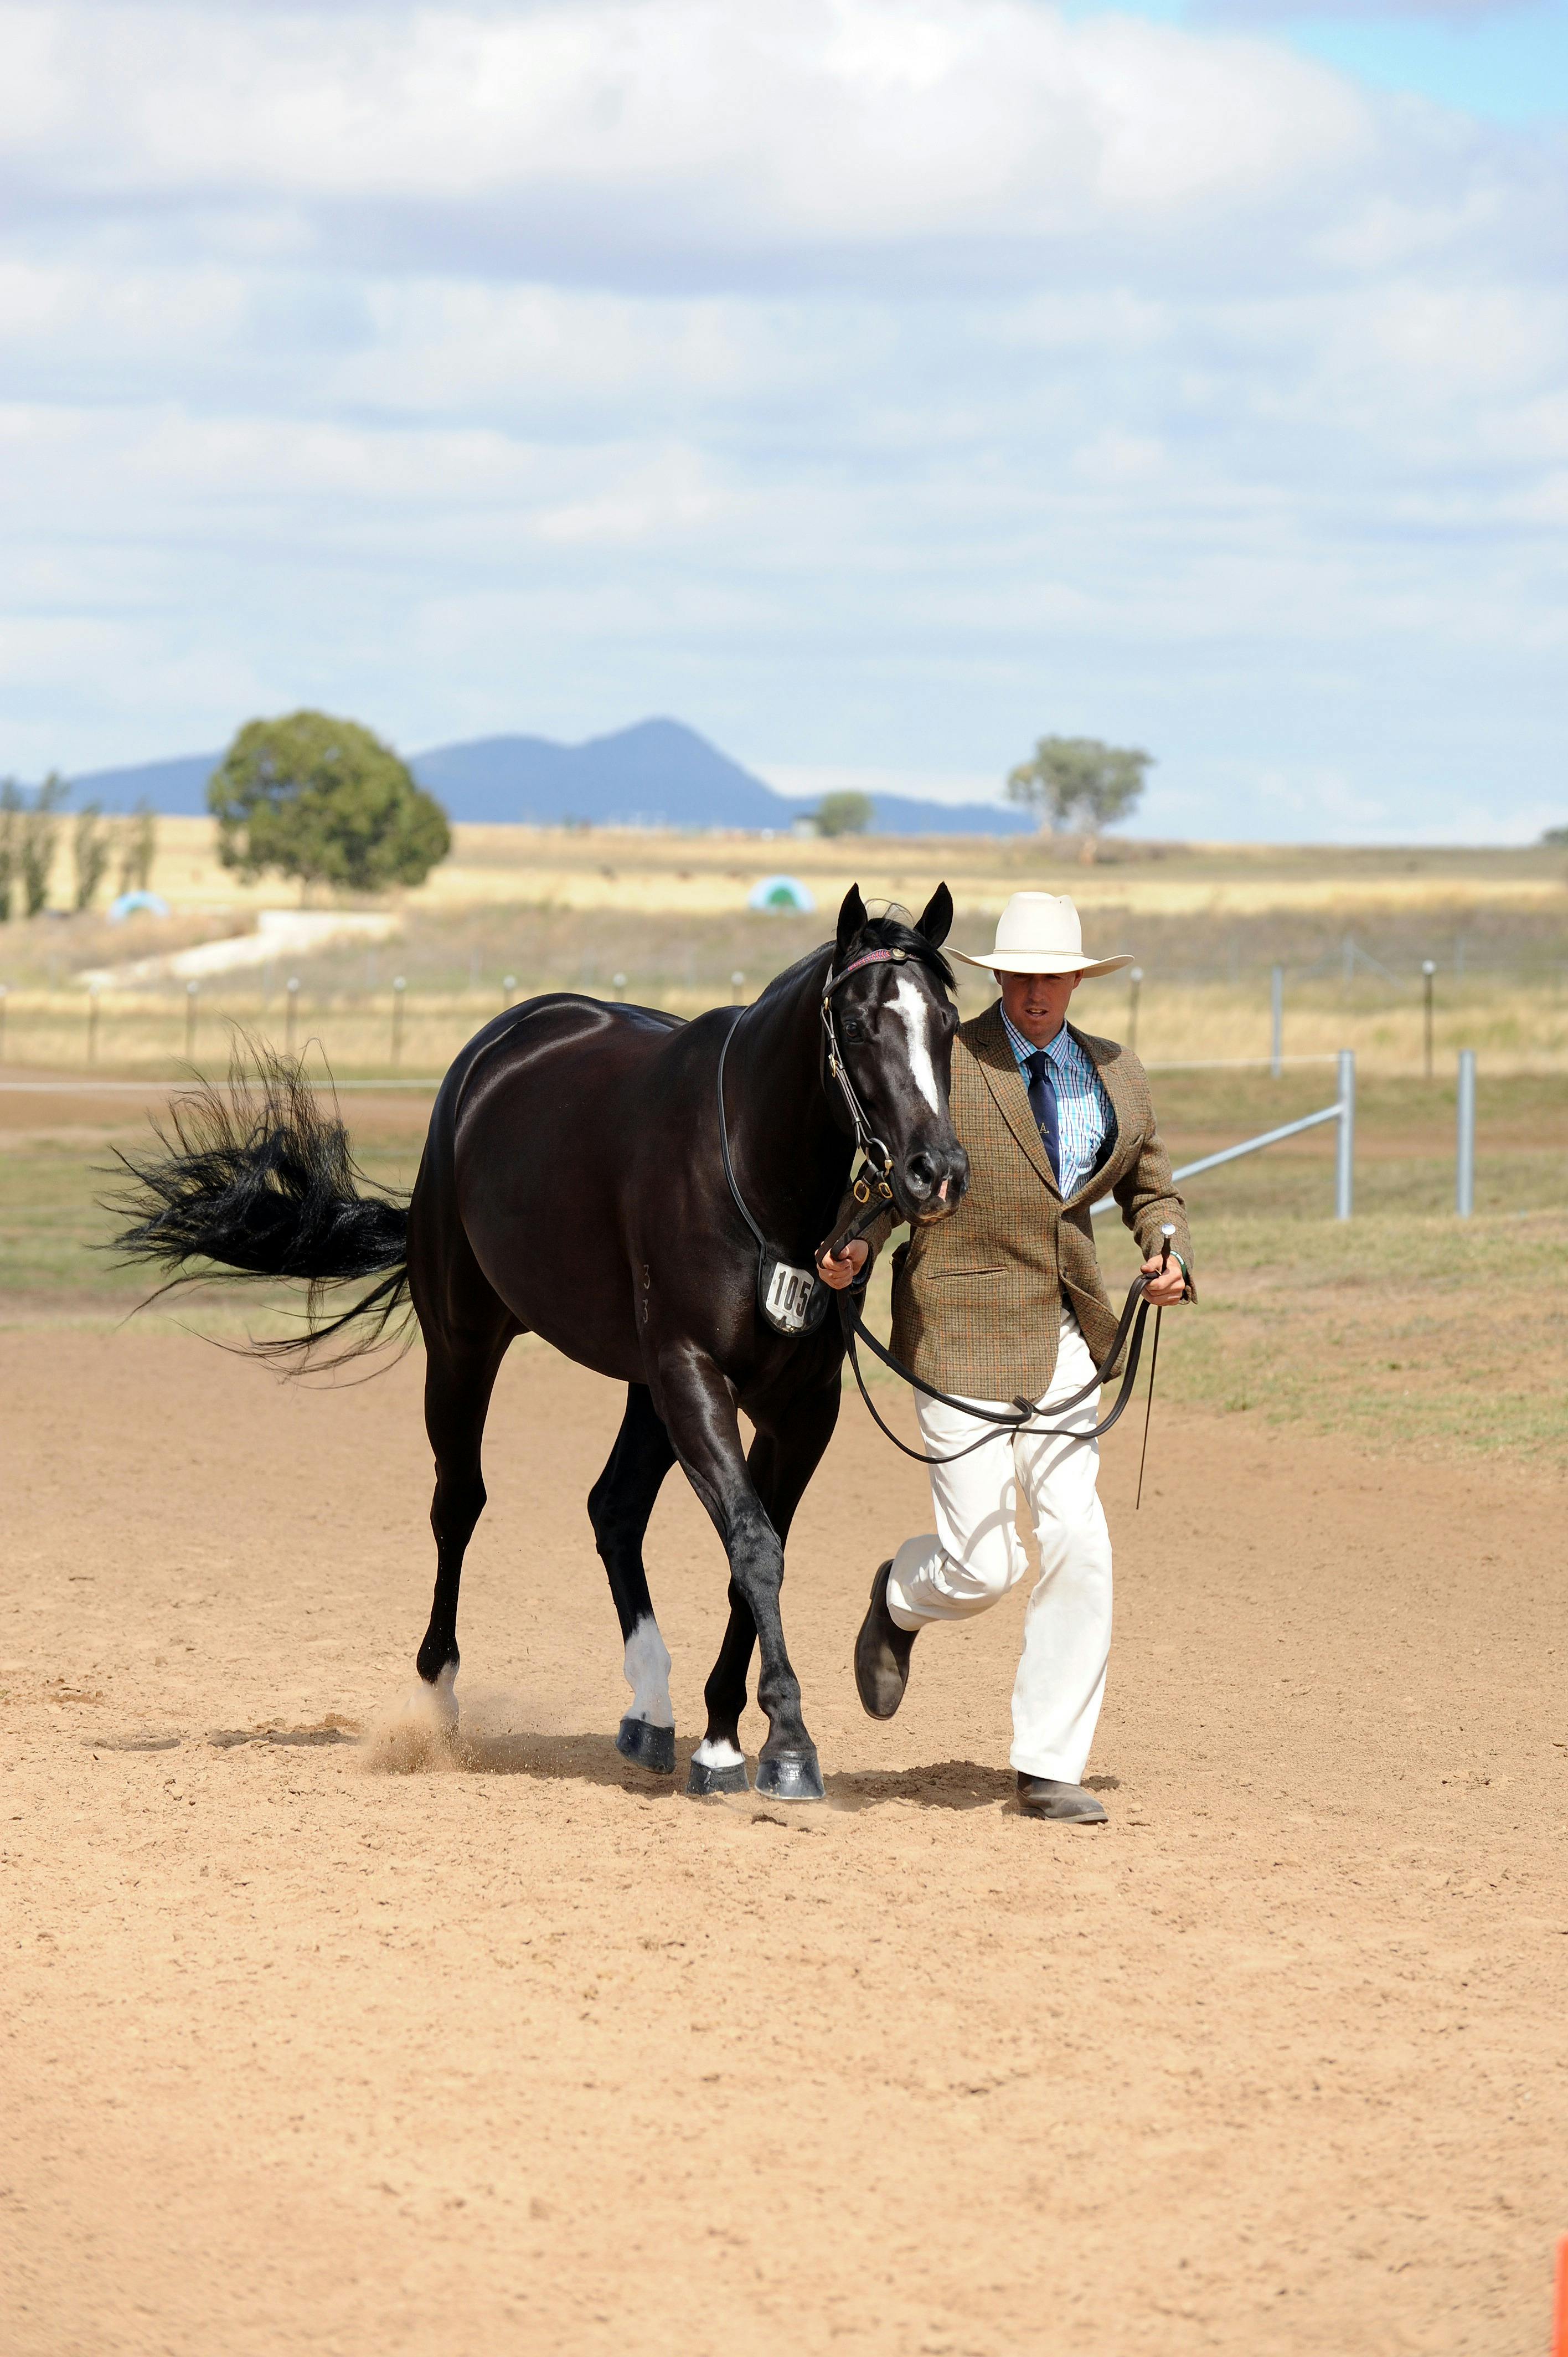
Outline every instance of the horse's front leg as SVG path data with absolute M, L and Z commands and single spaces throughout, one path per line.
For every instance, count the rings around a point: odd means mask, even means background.
M 722 1647 L 704 1688 L 707 1728 L 692 1759 L 687 1791 L 695 1793 L 744 1791 L 747 1784 L 738 1724 L 746 1701 L 746 1679 L 756 1636 L 749 1608 L 732 1579 L 730 1589 L 730 1616 Z M 832 1437 L 840 1405 L 840 1388 L 836 1379 L 832 1385 L 792 1400 L 777 1433 L 758 1430 L 746 1460 L 750 1479 L 782 1544 L 787 1545 L 794 1512 Z
M 770 1726 L 757 1762 L 757 1791 L 780 1799 L 820 1800 L 824 1794 L 816 1749 L 802 1718 L 800 1686 L 785 1645 L 780 1603 L 784 1544 L 752 1481 L 742 1446 L 735 1402 L 728 1383 L 710 1357 L 688 1345 L 660 1354 L 654 1387 L 656 1404 L 684 1469 L 719 1532 L 728 1558 L 732 1590 L 743 1601 L 755 1630 L 760 1659 L 757 1700 Z

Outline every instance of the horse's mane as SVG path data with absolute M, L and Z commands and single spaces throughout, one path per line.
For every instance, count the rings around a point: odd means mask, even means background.
M 953 971 L 947 958 L 917 931 L 899 904 L 890 902 L 881 914 L 871 915 L 852 939 L 845 963 L 873 949 L 899 950 L 910 963 L 921 964 L 950 990 L 956 987 Z M 809 952 L 768 984 L 765 996 L 801 977 L 825 955 L 836 955 L 835 944 L 828 942 Z

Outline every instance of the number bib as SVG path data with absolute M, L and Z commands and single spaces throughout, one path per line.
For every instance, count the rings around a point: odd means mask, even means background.
M 830 1289 L 811 1271 L 786 1264 L 768 1251 L 759 1260 L 757 1293 L 759 1311 L 774 1330 L 794 1339 L 816 1330 L 826 1312 Z

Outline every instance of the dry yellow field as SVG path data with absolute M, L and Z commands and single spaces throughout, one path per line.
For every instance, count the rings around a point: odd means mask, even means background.
M 1274 910 L 1337 910 L 1463 909 L 1480 899 L 1498 909 L 1552 909 L 1568 901 L 1561 852 L 1399 849 L 1369 852 L 1263 846 L 1107 843 L 1100 863 L 1085 867 L 1071 847 L 1036 837 L 776 836 L 723 833 L 456 825 L 452 855 L 418 890 L 391 895 L 385 904 L 408 911 L 500 904 L 557 909 L 705 916 L 742 909 L 752 885 L 779 868 L 806 881 L 824 907 L 856 880 L 868 898 L 923 899 L 940 869 L 968 912 L 989 915 L 1020 888 L 1069 891 L 1083 909 L 1181 917 L 1251 916 Z M 248 911 L 293 903 L 295 894 L 274 877 L 248 885 L 217 861 L 215 822 L 198 818 L 161 818 L 152 886 L 179 912 Z M 52 888 L 56 906 L 70 905 L 69 850 L 62 830 Z
M 1261 1058 L 1271 1049 L 1270 964 L 1286 968 L 1285 1054 L 1326 1058 L 1351 1047 L 1369 1072 L 1412 1074 L 1424 1060 L 1420 961 L 1438 964 L 1434 1052 L 1444 1069 L 1468 1046 L 1493 1073 L 1549 1074 L 1568 1070 L 1568 864 L 1559 850 L 1346 850 L 1108 843 L 1100 864 L 1084 867 L 1068 845 L 1035 838 L 811 838 L 641 831 L 457 827 L 454 855 L 422 888 L 375 903 L 393 927 L 383 942 L 339 942 L 202 981 L 194 1010 L 177 972 L 118 982 L 91 1008 L 84 976 L 253 928 L 259 910 L 291 905 L 276 877 L 246 886 L 218 864 L 211 821 L 161 820 L 153 884 L 171 903 L 172 918 L 111 927 L 100 915 L 48 916 L 0 930 L 0 984 L 7 985 L 0 1056 L 12 1063 L 151 1071 L 188 1055 L 204 1067 L 220 1061 L 232 1023 L 285 1041 L 293 974 L 295 1044 L 316 1039 L 340 1077 L 438 1072 L 473 1030 L 507 1000 L 566 987 L 693 1012 L 727 998 L 746 998 L 821 936 L 845 888 L 918 907 L 943 877 L 958 901 L 955 945 L 980 949 L 1004 899 L 1020 888 L 1069 890 L 1081 906 L 1090 943 L 1139 956 L 1142 982 L 1116 976 L 1084 996 L 1080 1020 L 1129 1041 L 1155 1063 Z M 749 913 L 746 899 L 759 879 L 781 869 L 800 878 L 818 904 L 810 917 Z M 969 1015 L 986 1003 L 988 978 L 961 969 L 960 1006 Z

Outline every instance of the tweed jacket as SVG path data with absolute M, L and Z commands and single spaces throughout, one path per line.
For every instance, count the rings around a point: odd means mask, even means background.
M 969 1190 L 953 1216 L 915 1232 L 894 1255 L 892 1351 L 921 1378 L 950 1393 L 994 1402 L 1043 1394 L 1055 1371 L 1062 1303 L 1073 1308 L 1096 1361 L 1112 1346 L 1118 1318 L 1098 1265 L 1090 1206 L 1106 1193 L 1113 1195 L 1145 1258 L 1160 1249 L 1162 1222 L 1175 1223 L 1174 1250 L 1193 1265 L 1186 1212 L 1158 1133 L 1146 1076 L 1137 1057 L 1113 1042 L 1069 1027 L 1095 1066 L 1115 1117 L 1098 1168 L 1065 1202 L 1040 1137 L 1026 1083 L 1006 1035 L 999 1004 L 961 1028 L 954 1039 L 950 1101 L 955 1130 L 970 1158 Z M 869 1232 L 874 1249 L 892 1232 L 891 1217 Z

